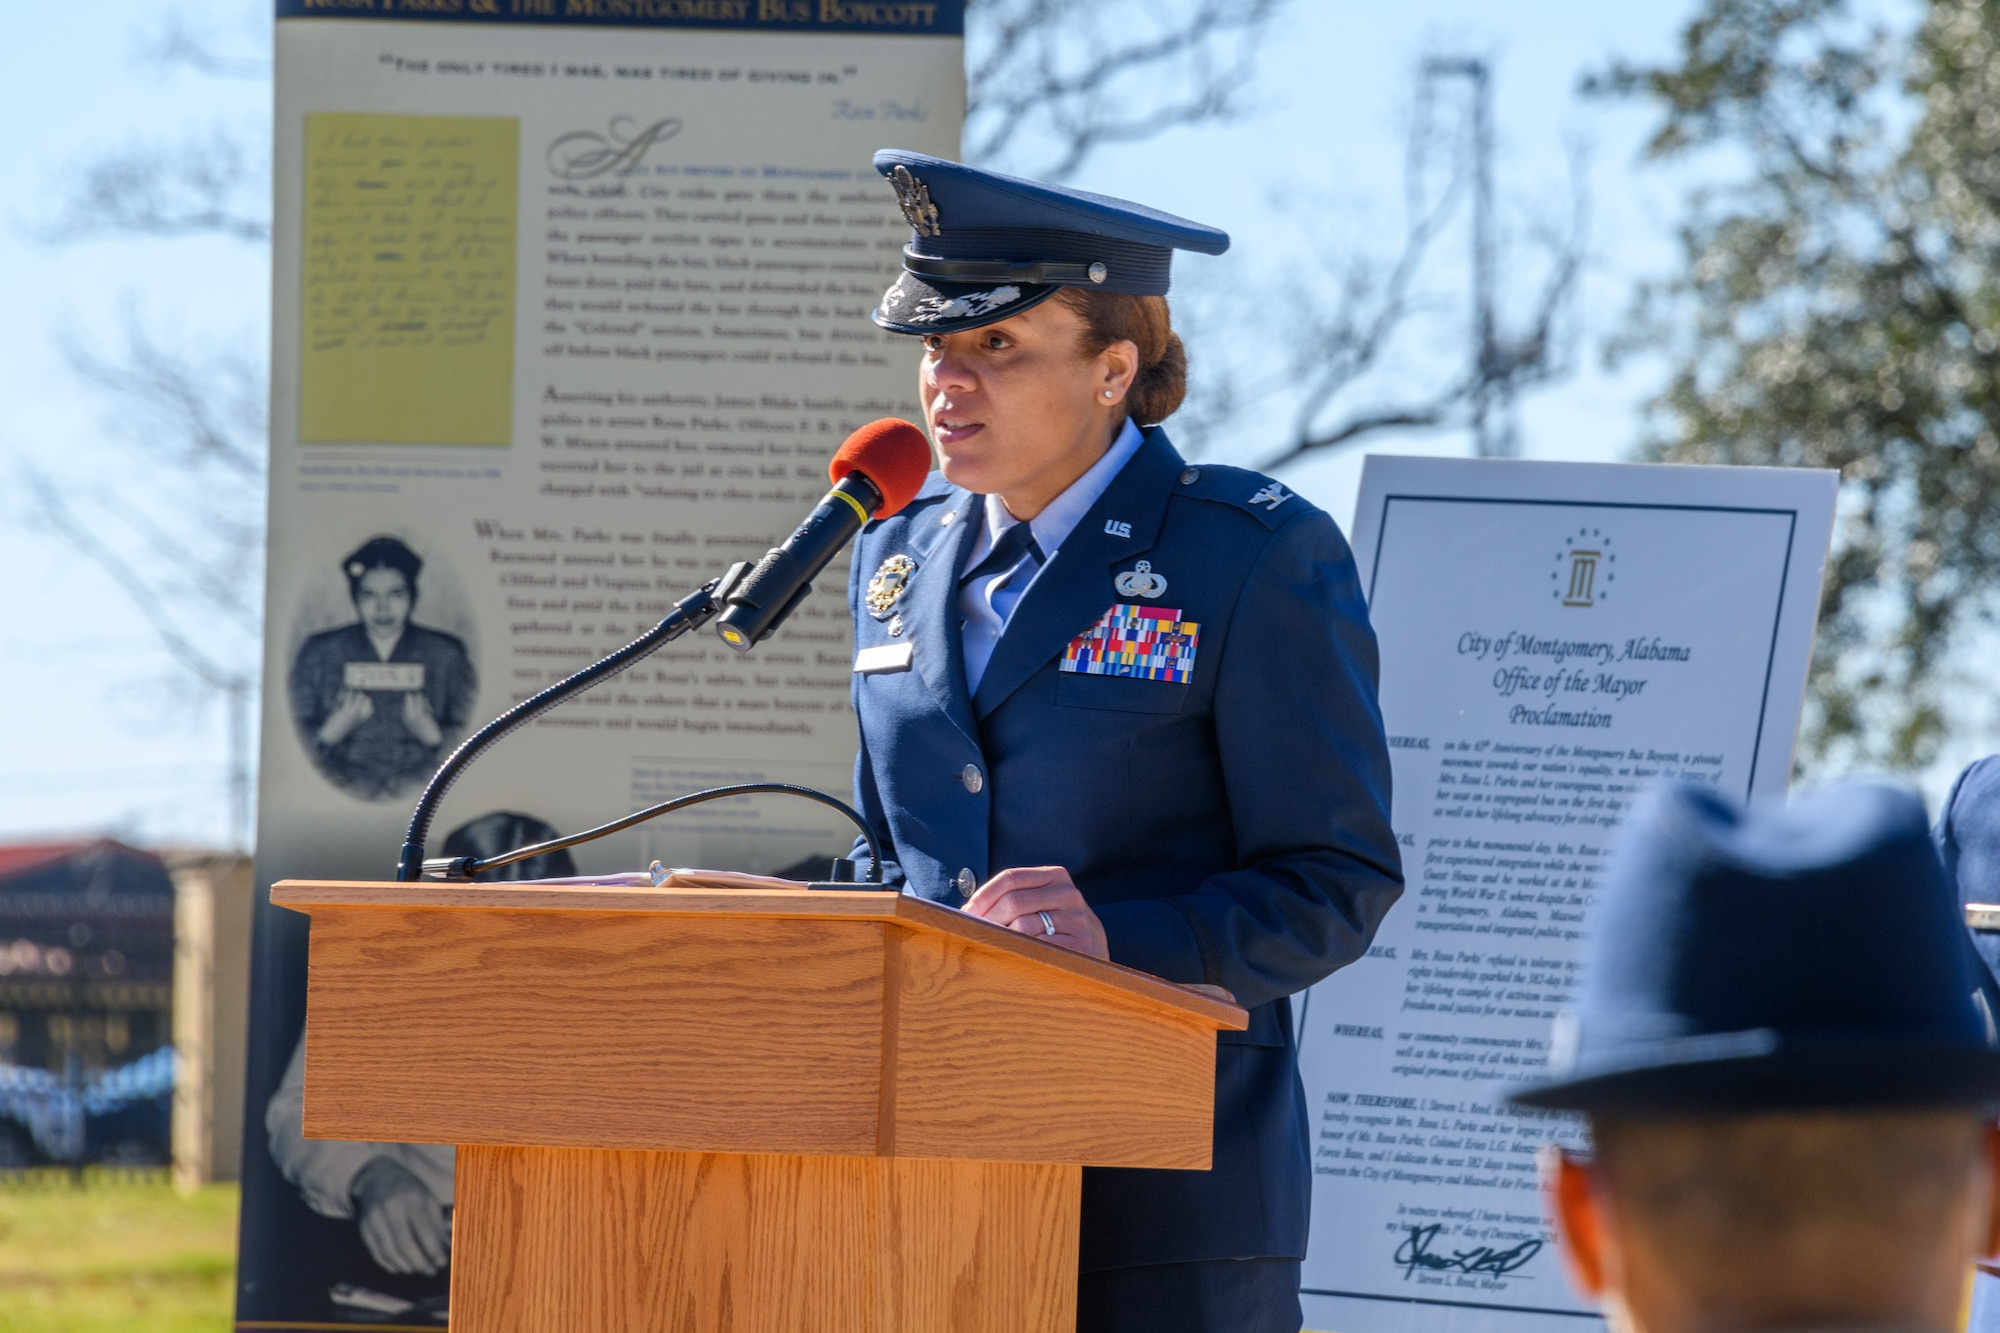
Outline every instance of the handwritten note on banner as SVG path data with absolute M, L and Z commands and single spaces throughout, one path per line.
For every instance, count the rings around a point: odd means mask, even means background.
M 516 119 L 343 113 L 306 115 L 300 441 L 493 445 L 511 444 L 519 127 Z
M 1366 957 L 1313 989 L 1301 1007 L 1301 1064 L 1312 1129 L 1314 1208 L 1304 1280 L 1307 1327 L 1353 1333 L 1587 1333 L 1598 1317 L 1565 1284 L 1538 1197 L 1536 1155 L 1542 1144 L 1577 1133 L 1568 1118 L 1507 1109 L 1495 1094 L 1544 1068 L 1553 1021 L 1573 994 L 1597 882 L 1628 806 L 1653 782 L 1707 783 L 1737 799 L 1785 791 L 1832 518 L 1835 474 L 1797 470 L 1600 465 L 1370 457 L 1364 472 L 1353 540 L 1381 649 L 1382 709 L 1392 748 L 1394 820 L 1407 886 Z

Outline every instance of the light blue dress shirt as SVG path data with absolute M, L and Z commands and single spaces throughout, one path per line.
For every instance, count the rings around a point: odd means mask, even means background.
M 1033 581 L 1018 565 L 975 578 L 958 592 L 968 691 L 975 693 L 993 652 L 1017 603 Z M 1118 436 L 1097 462 L 1028 522 L 1034 539 L 1046 560 L 1053 560 L 1059 547 L 1143 443 L 1143 435 L 1128 416 Z M 962 568 L 974 569 L 1007 530 L 1022 521 L 1010 514 L 998 494 L 984 496 L 983 529 Z

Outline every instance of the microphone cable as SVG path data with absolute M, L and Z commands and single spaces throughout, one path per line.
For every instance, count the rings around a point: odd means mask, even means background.
M 815 789 L 787 783 L 748 783 L 711 788 L 680 796 L 580 833 L 573 834 L 486 857 L 461 857 L 426 860 L 423 864 L 424 876 L 467 881 L 480 873 L 599 839 L 677 810 L 732 796 L 759 794 L 778 794 L 809 800 L 838 811 L 857 827 L 871 858 L 866 884 L 881 885 L 882 859 L 876 837 L 864 818 L 848 804 Z
M 397 880 L 407 882 L 419 879 L 424 868 L 424 850 L 438 806 L 464 770 L 482 753 L 509 734 L 560 703 L 619 674 L 668 643 L 709 620 L 720 608 L 715 596 L 717 589 L 749 568 L 747 563 L 739 563 L 723 579 L 711 581 L 678 602 L 656 626 L 625 646 L 509 708 L 460 744 L 432 776 L 412 813 L 399 858 Z

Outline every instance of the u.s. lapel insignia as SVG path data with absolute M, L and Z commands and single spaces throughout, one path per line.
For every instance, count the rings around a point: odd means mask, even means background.
M 890 180 L 896 191 L 899 205 L 906 219 L 919 237 L 933 237 L 941 235 L 939 211 L 929 196 L 928 188 L 904 166 L 898 165 L 891 171 Z
M 1284 503 L 1295 497 L 1281 483 L 1271 482 L 1255 493 L 1247 502 L 1249 506 L 1266 505 L 1269 511 L 1274 512 Z
M 899 553 L 885 559 L 870 579 L 865 592 L 865 603 L 872 616 L 879 621 L 893 614 L 897 603 L 906 591 L 910 576 L 915 572 L 916 564 L 908 555 Z
M 1139 560 L 1132 570 L 1119 574 L 1113 583 L 1120 596 L 1143 598 L 1157 598 L 1165 593 L 1169 583 L 1165 577 L 1153 572 L 1149 561 Z

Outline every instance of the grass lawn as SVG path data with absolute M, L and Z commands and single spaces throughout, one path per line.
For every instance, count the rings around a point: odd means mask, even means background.
M 238 1191 L 234 1185 L 209 1186 L 190 1199 L 177 1195 L 164 1180 L 122 1180 L 92 1172 L 79 1190 L 62 1177 L 0 1184 L 0 1333 L 225 1333 L 231 1322 Z

